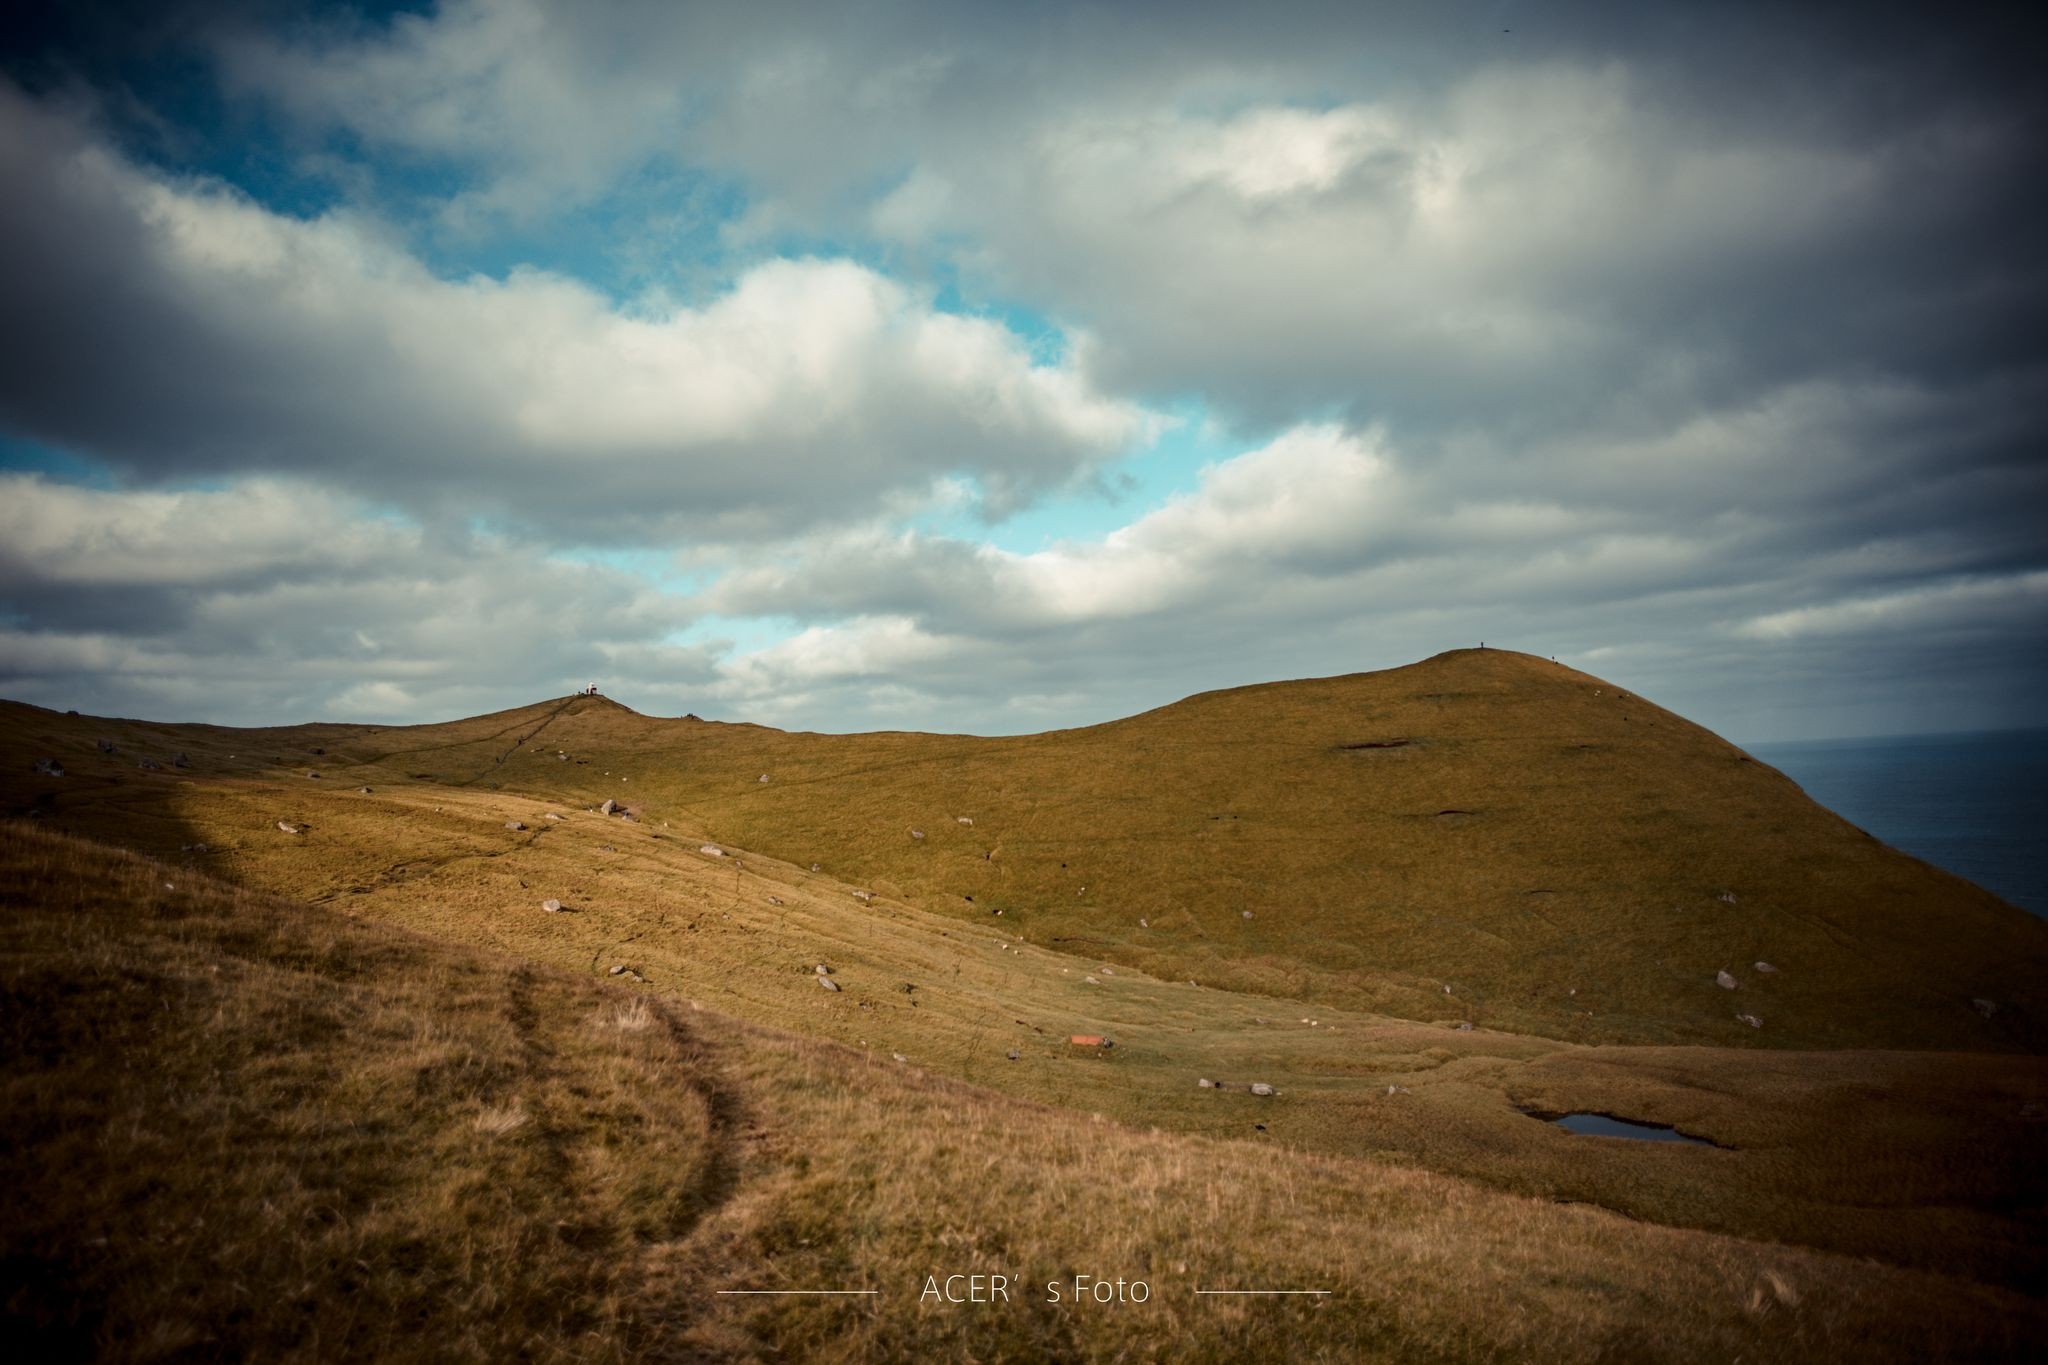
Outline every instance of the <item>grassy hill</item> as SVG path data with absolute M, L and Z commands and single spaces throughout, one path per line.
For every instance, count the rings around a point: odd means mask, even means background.
M 341 1271 L 306 1283 L 385 1295 L 474 1354 L 813 1351 L 1135 1355 L 1189 1310 L 1132 1315 L 1105 1338 L 1067 1308 L 976 1322 L 918 1310 L 699 1301 L 719 1274 L 914 1270 L 925 1258 L 1029 1248 L 1045 1278 L 1111 1260 L 1304 1275 L 1342 1250 L 1356 1316 L 1329 1330 L 1249 1304 L 1207 1315 L 1203 1350 L 1331 1358 L 1613 1353 L 1700 1286 L 1693 1256 L 1861 1258 L 1996 1317 L 1966 1340 L 1994 1353 L 2039 1333 L 2011 1296 L 2048 1289 L 2041 922 L 1863 835 L 1724 742 L 1600 681 L 1524 655 L 1469 651 L 1388 672 L 1214 693 L 1102 727 L 1001 740 L 907 734 L 826 736 L 640 715 L 602 698 L 574 697 L 439 726 L 236 729 L 95 719 L 0 702 L 0 810 L 21 817 L 10 837 L 67 851 L 17 859 L 0 878 L 24 986 L 13 1014 L 60 1031 L 19 1050 L 49 1073 L 16 1096 L 144 1044 L 95 1020 L 120 1007 L 165 1012 L 164 1088 L 129 1093 L 86 1087 L 21 1160 L 93 1163 L 68 1134 L 117 1109 L 144 1135 L 172 1132 L 194 1086 L 245 1122 L 250 1069 L 205 1070 L 206 1028 L 233 1028 L 310 1102 L 346 1046 L 376 1075 L 411 1075 L 401 1035 L 456 1041 L 456 1107 L 386 1115 L 419 1085 L 349 1080 L 380 1147 L 294 1119 L 341 1185 L 387 1191 L 413 1220 L 356 1261 L 412 1267 L 483 1297 L 541 1295 L 502 1325 L 534 1347 Z M 234 975 L 234 997 L 155 986 L 111 999 L 68 985 L 67 954 L 92 934 L 123 936 L 115 977 L 158 981 L 155 879 L 212 896 L 204 921 L 259 919 L 262 972 L 201 953 L 178 972 Z M 582 1219 L 543 1199 L 529 1224 L 479 1191 L 582 1170 L 560 1189 L 589 1203 L 607 1271 L 483 1253 Z M 1670 1238 L 1632 1269 L 1551 1271 L 1540 1244 L 1561 1213 Z M 1845 1354 L 1893 1310 L 1864 1303 L 1810 1336 L 1674 1336 L 1712 1354 Z M 569 1166 L 506 1168 L 490 1146 L 451 1144 L 431 1124 L 509 1124 L 566 1138 Z M 804 1190 L 790 1236 L 706 1242 L 748 1203 L 711 1190 Z M 1712 1147 L 1581 1139 L 1539 1120 L 1573 1110 L 1670 1123 Z M 1445 1295 L 1362 1229 L 1379 1228 L 1460 1286 L 1411 1331 L 1404 1296 Z M 1423 1210 L 1451 1190 L 1504 1212 L 1481 1244 Z M 337 965 L 267 933 L 391 947 L 387 970 Z M 297 1007 L 377 976 L 404 1025 L 378 1033 L 383 1003 Z M 1574 1351 L 1479 1319 L 1590 1324 L 1592 1348 Z M 253 1209 L 309 1178 L 300 1167 L 251 1165 L 244 1191 Z M 640 1000 L 632 1046 L 563 1021 Z M 120 1148 L 146 1192 L 193 1142 Z M 1785 1325 L 1797 1307 L 1751 1276 L 1741 1320 Z M 420 1250 L 449 1224 L 481 1238 L 452 1263 Z M 514 1052 L 542 1067 L 530 1104 L 502 1081 Z M 56 1242 L 92 1199 L 75 1189 L 47 1215 Z M 757 1150 L 733 1138 L 771 1108 L 781 1138 Z M 553 1030 L 524 1043 L 515 979 Z M 1378 1201 L 1394 1186 L 1418 1192 L 1410 1228 Z M 658 1113 L 609 1092 L 663 1088 Z M 1124 1168 L 1176 1172 L 1162 1196 Z M 645 1160 L 626 1150 L 644 1129 L 666 1134 Z M 86 1261 L 64 1260 L 39 1283 L 89 1275 Z M 669 1249 L 640 1270 L 639 1238 Z M 589 1122 L 535 1118 L 552 1104 Z
M 1312 1360 L 1859 1359 L 2022 1358 L 2048 1326 L 2038 1300 L 1949 1275 L 1642 1222 L 1598 1209 L 1517 1196 L 1392 1164 L 1141 1130 L 1000 1096 L 860 1051 L 753 1026 L 626 977 L 591 979 L 254 894 L 196 872 L 10 823 L 0 825 L 0 981 L 5 988 L 6 1217 L 0 1228 L 9 1340 L 36 1359 L 261 1356 L 400 1359 L 1151 1358 Z M 1010 1303 L 940 1305 L 919 1298 L 927 1275 L 1005 1273 L 1016 1292 Z M 1056 1307 L 1043 1290 L 1083 1274 L 1146 1280 L 1147 1302 Z M 1328 1289 L 1328 1297 L 1202 1297 L 1194 1289 L 1280 1284 Z M 719 1289 L 878 1288 L 859 1298 L 748 1297 Z
M 182 726 L 135 733 L 127 748 L 232 744 L 231 772 L 312 764 L 311 746 L 378 785 L 418 780 L 590 805 L 613 797 L 647 820 L 662 821 L 1028 942 L 1069 949 L 1167 978 L 1421 1020 L 1459 1021 L 1580 1041 L 1786 1047 L 2042 1048 L 2048 977 L 2048 926 L 1968 883 L 1886 847 L 1809 801 L 1787 778 L 1702 729 L 1600 680 L 1528 655 L 1491 650 L 1452 652 L 1403 669 L 1210 693 L 1108 725 L 1022 737 L 792 734 L 759 727 L 643 717 L 603 698 L 576 698 L 446 725 L 213 734 Z M 48 718 L 45 746 L 75 762 L 93 724 L 58 727 Z M 19 770 L 32 749 L 17 744 L 5 756 Z

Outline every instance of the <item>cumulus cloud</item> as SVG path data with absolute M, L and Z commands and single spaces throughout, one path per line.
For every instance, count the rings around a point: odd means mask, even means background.
M 144 479 L 296 469 L 408 507 L 498 516 L 549 533 L 626 540 L 707 528 L 738 536 L 869 511 L 883 499 L 956 472 L 971 475 L 997 512 L 1074 478 L 1152 430 L 1142 407 L 1098 393 L 1076 360 L 1049 365 L 994 321 L 937 312 L 926 298 L 861 264 L 821 258 L 764 261 L 703 307 L 615 304 L 578 280 L 526 269 L 502 278 L 439 279 L 371 222 L 340 211 L 309 220 L 281 216 L 222 186 L 173 181 L 143 171 L 16 94 L 0 88 L 0 249 L 10 261 L 0 292 L 15 337 L 0 386 L 0 413 L 16 431 L 96 457 Z
M 34 488 L 1 560 L 15 657 L 43 659 L 35 678 L 224 676 L 270 621 L 319 665 L 274 693 L 349 709 L 425 707 L 460 675 L 459 650 L 403 633 L 417 582 L 445 581 L 468 613 L 540 627 L 540 606 L 502 590 L 558 546 L 659 548 L 686 574 L 548 567 L 538 605 L 606 615 L 588 634 L 617 681 L 688 709 L 833 728 L 873 723 L 1004 730 L 1088 721 L 1211 686 L 1391 664 L 1483 638 L 1589 663 L 1739 736 L 1963 724 L 2030 716 L 2042 663 L 2048 274 L 2030 231 L 2043 209 L 2044 105 L 2024 18 L 1901 7 L 1242 5 L 961 7 L 910 0 L 784 8 L 445 0 L 419 15 L 240 21 L 206 38 L 234 109 L 293 129 L 290 149 L 342 188 L 341 208 L 291 217 L 219 182 L 155 169 L 39 103 L 0 88 L 0 303 L 17 322 L 0 386 L 5 429 L 113 467 L 119 491 Z M 1102 475 L 1185 404 L 1204 409 L 1233 452 L 1101 534 L 1008 551 L 984 535 L 910 529 L 965 500 L 989 519 Z M 577 214 L 658 258 L 673 186 L 696 177 L 731 190 L 677 290 L 614 298 L 564 264 L 467 276 L 422 263 L 481 243 L 513 257 Z M 420 670 L 350 668 L 342 635 L 292 636 L 297 593 Z M 196 506 L 241 528 L 217 547 L 181 543 L 175 527 Z M 213 633 L 192 653 L 150 617 Z M 567 646 L 539 657 L 578 674 L 597 662 Z
M 475 712 L 535 700 L 629 668 L 644 698 L 673 699 L 713 678 L 715 659 L 705 648 L 667 643 L 695 618 L 688 602 L 615 572 L 540 555 L 529 545 L 489 534 L 440 532 L 338 500 L 316 488 L 272 480 L 220 490 L 162 493 L 83 489 L 14 475 L 0 479 L 0 597 L 12 610 L 0 633 L 0 694 L 63 708 L 254 723 L 334 718 L 390 720 Z

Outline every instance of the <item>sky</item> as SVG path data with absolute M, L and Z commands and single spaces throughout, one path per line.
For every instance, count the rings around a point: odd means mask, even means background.
M 2048 184 L 2039 22 L 2018 6 L 1541 3 L 689 4 L 658 0 L 442 0 L 410 7 L 160 1 L 31 6 L 0 42 L 0 696 L 83 712 L 233 723 L 444 720 L 598 686 L 637 710 L 821 730 L 1029 731 L 1104 721 L 1212 688 L 1391 667 L 1480 642 L 1542 654 L 1610 679 L 1741 742 L 2037 726 L 2048 687 Z

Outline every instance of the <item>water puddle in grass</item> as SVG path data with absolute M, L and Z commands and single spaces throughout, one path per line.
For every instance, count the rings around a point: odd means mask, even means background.
M 1684 1134 L 1668 1126 L 1634 1122 L 1596 1113 L 1572 1113 L 1548 1120 L 1574 1134 L 1623 1138 L 1643 1141 L 1668 1142 L 1713 1146 L 1709 1140 Z

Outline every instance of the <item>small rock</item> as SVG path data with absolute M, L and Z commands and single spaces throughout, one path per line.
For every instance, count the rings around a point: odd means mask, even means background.
M 110 754 L 115 753 L 115 747 L 112 742 L 103 738 L 99 738 L 96 742 L 98 750 L 103 753 Z
M 1723 891 L 1717 894 L 1717 900 L 1724 903 L 1733 904 L 1737 903 L 1737 895 L 1731 891 Z
M 541 904 L 541 908 L 545 911 L 552 913 L 562 911 L 563 907 L 562 903 L 556 899 L 550 898 L 545 900 Z
M 1253 912 L 1246 910 L 1241 912 L 1241 917 L 1244 919 L 1249 920 L 1253 918 Z
M 1726 990 L 1734 990 L 1738 988 L 1738 980 L 1725 970 L 1717 971 L 1715 980 L 1717 985 Z
M 313 780 L 321 780 L 321 775 L 318 771 L 309 770 L 305 773 L 307 778 Z
M 842 989 L 837 982 L 826 976 L 813 977 L 821 987 L 831 992 L 838 992 Z
M 822 976 L 831 975 L 834 970 L 826 964 L 820 963 L 815 966 L 814 970 L 815 974 Z
M 645 983 L 647 979 L 641 974 L 634 970 L 629 969 L 626 975 L 629 980 L 640 983 Z
M 1413 1093 L 1406 1087 L 1390 1084 L 1387 1089 L 1388 1096 L 1399 1094 Z
M 182 846 L 182 851 L 190 853 L 206 854 L 210 849 L 207 844 L 201 842 Z
M 1758 961 L 1753 964 L 1755 970 L 1760 973 L 1769 974 L 1775 974 L 1778 970 L 1775 966 L 1767 962 L 1762 961 Z
M 972 817 L 956 817 L 956 823 L 962 825 L 972 827 L 975 822 Z
M 507 821 L 505 827 L 508 831 L 520 832 L 524 831 L 528 828 L 523 822 L 516 820 Z
M 815 874 L 821 870 L 821 865 L 814 861 L 808 869 Z
M 1763 1022 L 1760 1017 L 1750 1014 L 1737 1014 L 1735 1018 L 1754 1029 L 1760 1029 Z
M 707 844 L 700 847 L 700 852 L 708 856 L 717 857 L 722 857 L 726 856 L 724 850 L 716 845 Z
M 857 899 L 863 902 L 871 902 L 873 897 L 871 892 L 861 890 L 857 890 L 850 893 Z
M 1213 1080 L 1205 1077 L 1198 1079 L 1198 1088 L 1207 1089 L 1213 1089 L 1217 1088 L 1217 1083 Z
M 548 821 L 553 822 L 560 822 L 564 817 L 556 813 L 550 812 L 544 814 L 543 818 Z
M 367 786 L 357 788 L 359 794 L 372 794 L 373 789 Z
M 899 1063 L 907 1063 L 908 1059 L 904 1054 L 898 1053 L 892 1053 L 893 1059 Z
M 786 903 L 780 898 L 771 894 L 768 898 L 769 903 L 776 906 L 782 906 Z
M 1250 1093 L 1257 1096 L 1271 1096 L 1275 1093 L 1273 1088 L 1269 1083 L 1257 1082 L 1250 1085 Z
M 623 964 L 615 964 L 608 970 L 608 975 L 616 977 L 624 974 L 628 971 L 628 967 Z
M 53 758 L 49 758 L 36 761 L 33 766 L 34 771 L 40 775 L 55 777 L 61 777 L 65 775 L 65 771 L 60 762 Z
M 1141 918 L 1139 922 L 1141 928 L 1149 928 L 1149 924 L 1147 919 Z
M 173 766 L 182 769 L 187 768 L 191 765 L 188 756 L 183 752 L 179 752 L 172 761 Z
M 757 779 L 758 783 L 768 783 L 770 779 L 769 775 L 765 774 L 761 774 Z
M 910 830 L 910 837 L 916 840 L 922 840 L 926 837 L 924 831 L 914 828 Z
M 1980 1015 L 1987 1019 L 1991 1018 L 1997 1012 L 1998 1006 L 1994 1001 L 1983 998 L 1972 998 L 1972 1005 Z
M 1011 1061 L 1016 1061 L 1020 1059 L 1020 1055 L 1019 1051 L 1012 1049 L 1007 1054 L 1007 1059 Z
M 288 834 L 296 834 L 300 832 L 300 828 L 286 821 L 277 821 L 277 828 L 281 831 Z
M 1091 975 L 1083 977 L 1085 981 L 1090 984 L 1101 984 L 1097 978 Z
M 137 767 L 143 770 L 161 770 L 162 765 L 154 759 L 145 757 L 138 760 Z
M 1456 1031 L 1465 1032 L 1473 1031 L 1474 1025 L 1469 1021 L 1460 1021 L 1456 1026 Z
M 616 801 L 608 797 L 599 808 L 601 814 L 610 815 L 616 812 L 618 808 Z

